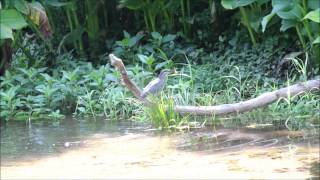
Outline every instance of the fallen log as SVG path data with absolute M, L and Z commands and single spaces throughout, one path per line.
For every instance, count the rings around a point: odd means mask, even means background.
M 310 91 L 320 91 L 320 78 L 315 80 L 310 80 L 305 82 L 299 83 L 283 88 L 270 92 L 266 92 L 255 98 L 240 102 L 232 104 L 225 104 L 213 106 L 187 106 L 175 105 L 174 110 L 178 113 L 182 114 L 205 115 L 211 115 L 218 116 L 230 114 L 235 113 L 240 113 L 263 107 L 276 101 L 282 98 L 287 98 L 303 94 Z M 109 57 L 112 65 L 116 67 L 120 71 L 121 77 L 123 82 L 126 86 L 134 95 L 138 99 L 142 102 L 147 106 L 153 104 L 149 101 L 140 97 L 141 91 L 136 85 L 135 83 L 130 80 L 128 76 L 124 65 L 121 59 L 110 53 Z

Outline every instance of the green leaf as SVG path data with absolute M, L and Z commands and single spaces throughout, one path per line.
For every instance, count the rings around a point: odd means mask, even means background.
M 129 9 L 136 10 L 142 8 L 145 4 L 143 0 L 122 0 L 120 1 L 120 5 L 121 5 Z
M 130 38 L 131 37 L 129 33 L 128 32 L 124 30 L 123 33 L 125 38 Z
M 309 0 L 307 1 L 308 5 L 308 9 L 309 8 L 314 10 L 320 8 L 320 4 L 319 0 Z
M 4 24 L 9 27 L 13 29 L 20 29 L 26 26 L 27 26 L 27 24 L 25 20 L 22 16 L 17 10 L 13 9 L 7 9 L 3 10 L 4 9 L 0 10 L 0 23 L 1 25 Z
M 30 12 L 28 5 L 26 1 L 22 0 L 14 0 L 14 7 L 20 12 L 26 15 L 29 14 L 29 10 Z
M 165 61 L 156 65 L 155 67 L 155 71 L 156 70 L 160 69 L 166 65 L 171 62 L 170 59 L 169 61 Z
M 311 43 L 314 44 L 319 44 L 320 42 L 320 35 Z
M 147 61 L 146 61 L 148 65 L 152 65 L 153 64 L 155 60 L 153 56 L 153 54 L 151 55 L 147 58 Z
M 13 36 L 12 28 L 11 28 L 4 24 L 0 24 L 0 39 L 12 39 L 12 40 L 14 39 Z
M 160 40 L 162 37 L 160 33 L 158 32 L 152 32 L 151 34 L 154 39 Z
M 256 1 L 257 0 L 222 0 L 221 3 L 222 6 L 226 9 L 234 9 L 238 7 L 246 6 Z
M 261 22 L 262 28 L 262 32 L 265 32 L 266 27 L 268 23 L 272 18 L 275 14 L 276 13 L 272 12 L 271 13 L 263 17 L 262 21 Z
M 61 2 L 58 0 L 46 0 L 42 2 L 45 2 L 43 3 L 50 6 L 59 7 L 65 6 L 69 4 L 69 2 Z
M 138 56 L 139 60 L 143 63 L 147 64 L 147 61 L 148 57 L 144 55 L 140 54 L 136 55 Z
M 288 8 L 284 8 L 284 9 L 278 11 L 277 14 L 280 18 L 290 20 L 301 20 L 303 17 L 303 9 L 299 4 L 295 4 L 294 6 Z
M 165 35 L 162 40 L 162 43 L 164 43 L 172 41 L 176 39 L 176 35 L 168 34 L 169 35 Z
M 129 39 L 128 45 L 129 47 L 133 47 L 135 45 L 145 36 L 143 35 L 139 34 Z
M 262 20 L 262 18 L 257 12 L 253 11 L 248 11 L 248 16 L 249 16 L 248 18 L 250 26 L 256 31 L 254 32 L 258 32 L 259 30 L 260 24 L 262 23 L 260 23 Z
M 314 10 L 308 13 L 303 19 L 309 19 L 315 22 L 320 23 L 320 9 L 315 9 L 317 10 Z
M 281 30 L 283 32 L 292 27 L 295 27 L 298 22 L 293 20 L 289 20 L 283 19 L 281 22 L 280 32 Z

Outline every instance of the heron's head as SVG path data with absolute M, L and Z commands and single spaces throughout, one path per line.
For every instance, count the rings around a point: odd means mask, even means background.
M 169 71 L 171 70 L 165 69 L 161 71 L 159 75 L 159 78 L 162 79 L 166 78 L 166 77 L 173 72 Z

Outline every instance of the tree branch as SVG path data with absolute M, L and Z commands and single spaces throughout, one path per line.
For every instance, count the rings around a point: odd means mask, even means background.
M 320 91 L 320 79 L 315 80 L 311 80 L 301 83 L 300 83 L 276 90 L 272 92 L 267 92 L 255 98 L 248 100 L 232 104 L 226 104 L 214 106 L 184 106 L 176 105 L 174 108 L 175 112 L 182 114 L 207 115 L 216 115 L 214 116 L 225 115 L 235 113 L 240 113 L 248 111 L 265 106 L 274 102 L 282 98 L 287 98 L 303 94 L 310 91 Z M 109 57 L 112 65 L 118 68 L 121 74 L 121 78 L 126 86 L 134 95 L 138 99 L 142 102 L 147 106 L 150 106 L 152 103 L 149 101 L 140 97 L 141 91 L 129 78 L 123 63 L 121 59 L 110 53 Z

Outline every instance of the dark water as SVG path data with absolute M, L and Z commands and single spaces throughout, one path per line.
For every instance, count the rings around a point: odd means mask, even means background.
M 30 124 L 23 122 L 14 122 L 3 124 L 1 126 L 1 160 L 11 160 L 18 159 L 22 157 L 27 157 L 49 155 L 62 152 L 65 150 L 79 147 L 85 143 L 85 139 L 95 134 L 100 134 L 108 136 L 118 136 L 142 131 L 150 127 L 144 124 L 130 121 L 107 121 L 99 118 L 97 121 L 87 120 L 79 120 L 68 118 L 59 122 L 55 121 L 41 121 L 33 122 Z

